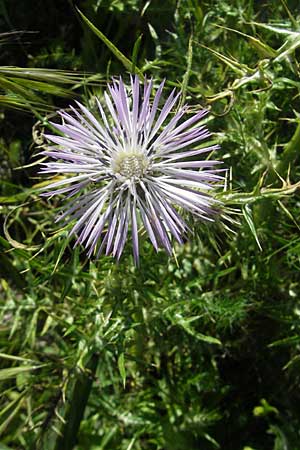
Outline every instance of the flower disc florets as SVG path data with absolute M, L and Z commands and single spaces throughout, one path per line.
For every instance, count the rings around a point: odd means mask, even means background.
M 201 220 L 213 220 L 216 200 L 208 192 L 222 185 L 223 178 L 215 167 L 219 162 L 201 156 L 208 156 L 210 152 L 217 149 L 217 145 L 205 147 L 200 142 L 211 135 L 200 122 L 208 111 L 202 110 L 183 121 L 183 116 L 189 112 L 186 106 L 178 107 L 176 113 L 172 112 L 181 95 L 173 90 L 163 103 L 162 99 L 164 82 L 157 88 L 152 101 L 153 80 L 141 82 L 137 77 L 131 79 L 130 87 L 126 87 L 121 78 L 109 85 L 102 103 L 96 98 L 98 112 L 97 117 L 78 101 L 78 110 L 70 105 L 70 112 L 59 111 L 63 124 L 51 123 L 63 136 L 45 135 L 52 144 L 42 153 L 53 160 L 43 164 L 42 173 L 64 175 L 60 179 L 49 184 L 44 195 L 67 194 L 68 205 L 57 220 L 75 223 L 69 234 L 77 235 L 76 244 L 84 245 L 88 250 L 88 256 L 99 256 L 101 252 L 120 258 L 130 229 L 132 238 L 134 259 L 138 263 L 139 251 L 139 227 L 143 226 L 156 250 L 161 247 L 172 253 L 172 237 L 182 244 L 188 231 L 188 226 L 179 212 L 179 208 L 191 213 Z
M 147 170 L 149 166 L 149 161 L 147 157 L 142 152 L 134 151 L 126 151 L 122 152 L 119 152 L 113 160 L 112 165 L 113 172 L 122 179 L 132 180 L 133 179 L 141 179 L 145 175 Z

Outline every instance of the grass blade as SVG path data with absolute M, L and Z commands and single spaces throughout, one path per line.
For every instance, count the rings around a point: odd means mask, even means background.
M 88 26 L 102 41 L 116 57 L 124 66 L 130 73 L 134 67 L 135 73 L 136 73 L 142 77 L 143 77 L 143 74 L 140 69 L 117 48 L 99 29 L 91 22 L 89 20 L 76 6 L 76 9 L 80 15 L 83 20 Z

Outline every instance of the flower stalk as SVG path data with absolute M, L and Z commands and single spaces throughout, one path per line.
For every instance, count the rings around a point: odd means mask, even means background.
M 278 163 L 277 170 L 279 174 L 283 177 L 284 177 L 289 167 L 295 160 L 299 154 L 300 152 L 300 121 L 299 121 L 296 129 L 294 134 L 291 139 L 286 145 L 281 158 L 280 162 Z
M 81 422 L 84 416 L 85 409 L 89 398 L 97 368 L 99 359 L 99 355 L 95 352 L 92 352 L 86 364 L 85 369 L 78 374 L 72 392 L 70 401 L 67 402 L 66 411 L 64 418 L 65 422 L 62 428 L 60 437 L 58 436 L 55 447 L 55 450 L 72 450 L 77 442 L 77 437 Z

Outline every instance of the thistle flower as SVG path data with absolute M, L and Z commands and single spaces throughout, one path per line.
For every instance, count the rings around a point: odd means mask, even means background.
M 215 167 L 220 162 L 199 158 L 218 148 L 216 145 L 205 147 L 198 145 L 211 134 L 199 123 L 208 112 L 204 109 L 182 121 L 188 106 L 178 107 L 176 113 L 170 114 L 181 96 L 174 89 L 160 109 L 159 104 L 161 100 L 164 82 L 160 84 L 152 100 L 153 80 L 142 82 L 135 76 L 127 89 L 121 78 L 112 82 L 104 96 L 103 107 L 97 99 L 98 119 L 84 106 L 77 101 L 78 109 L 70 106 L 71 114 L 61 110 L 62 124 L 51 123 L 62 135 L 45 135 L 52 144 L 42 153 L 56 161 L 43 163 L 42 173 L 61 175 L 64 177 L 47 185 L 44 195 L 65 194 L 68 201 L 65 210 L 57 219 L 75 223 L 69 234 L 77 237 L 75 245 L 80 244 L 87 248 L 89 258 L 95 253 L 97 258 L 102 252 L 120 259 L 130 229 L 132 238 L 134 261 L 138 264 L 139 254 L 139 226 L 143 225 L 155 249 L 162 247 L 171 255 L 172 249 L 172 237 L 182 244 L 189 229 L 179 210 L 184 210 L 203 220 L 213 220 L 215 199 L 207 193 L 221 183 L 222 178 Z

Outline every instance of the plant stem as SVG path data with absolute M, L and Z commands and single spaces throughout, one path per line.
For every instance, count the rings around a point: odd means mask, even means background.
M 94 376 L 95 375 L 98 363 L 99 355 L 94 352 L 91 355 L 86 365 L 85 371 L 80 373 L 78 376 L 73 389 L 72 396 L 68 404 L 65 416 L 65 424 L 62 431 L 62 435 L 58 437 L 55 447 L 55 450 L 72 450 L 77 442 L 77 436 L 80 426 L 91 390 Z
M 276 183 L 279 179 L 278 178 L 278 173 L 283 179 L 287 180 L 288 176 L 288 172 L 289 166 L 293 164 L 300 153 L 300 120 L 296 129 L 291 139 L 286 145 L 284 150 L 281 156 L 281 159 L 276 166 L 276 173 L 274 170 L 270 172 L 267 178 L 267 183 L 270 184 Z M 261 201 L 259 205 L 256 206 L 256 212 L 255 214 L 257 223 L 268 222 L 270 226 L 271 221 L 273 221 L 275 212 L 276 210 L 274 202 L 270 202 L 267 198 Z
M 296 130 L 293 136 L 286 146 L 282 155 L 281 161 L 279 163 L 277 167 L 277 169 L 278 173 L 282 175 L 284 177 L 285 173 L 287 170 L 290 164 L 294 162 L 297 156 L 300 151 L 300 121 L 297 126 Z

